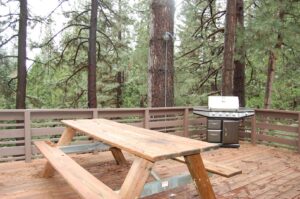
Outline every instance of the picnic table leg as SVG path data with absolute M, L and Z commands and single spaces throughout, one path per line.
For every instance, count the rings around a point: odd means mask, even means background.
M 196 185 L 199 195 L 204 199 L 214 199 L 216 198 L 213 190 L 208 175 L 206 171 L 201 157 L 200 154 L 196 154 L 192 155 L 184 156 L 185 160 L 191 175 Z
M 123 165 L 127 163 L 127 162 L 122 152 L 119 148 L 113 147 L 111 147 L 110 150 L 112 152 L 113 156 L 116 161 L 117 164 L 119 165 Z
M 73 129 L 69 127 L 66 127 L 63 133 L 62 133 L 61 137 L 56 145 L 56 146 L 60 146 L 67 145 L 71 142 L 73 137 L 74 137 L 76 130 Z M 48 178 L 53 176 L 55 170 L 49 162 L 48 160 L 47 162 L 44 169 L 42 173 L 42 177 Z
M 137 157 L 134 161 L 126 177 L 124 182 L 121 187 L 119 194 L 120 194 L 121 198 L 128 199 L 135 199 L 139 197 L 147 180 L 151 170 L 151 168 L 155 164 L 147 160 Z

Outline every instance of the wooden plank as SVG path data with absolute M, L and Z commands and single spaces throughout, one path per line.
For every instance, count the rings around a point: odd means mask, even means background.
M 25 147 L 23 146 L 13 146 L 11 147 L 0 147 L 0 157 L 3 156 L 21 155 L 24 155 L 25 153 Z
M 216 198 L 206 171 L 203 163 L 200 154 L 193 154 L 195 155 L 184 156 L 185 160 L 191 175 L 195 183 L 199 194 L 201 198 L 206 199 L 214 199 Z
M 181 156 L 198 153 L 209 148 L 216 148 L 220 145 L 217 144 L 204 142 L 200 141 L 168 134 L 146 129 L 123 124 L 108 120 L 102 119 L 94 119 L 92 120 L 63 120 L 62 122 L 66 125 L 71 127 L 81 132 L 83 132 L 96 138 L 99 139 L 105 143 L 138 156 L 149 160 L 153 162 L 160 160 Z
M 171 127 L 178 126 L 182 127 L 183 126 L 182 123 L 183 125 L 183 120 L 167 120 L 165 121 L 159 121 L 153 122 L 152 120 L 149 124 L 150 128 L 154 128 L 167 127 Z
M 183 133 L 185 137 L 189 137 L 189 109 L 187 108 L 185 109 L 184 110 L 184 118 L 183 123 L 184 133 Z
M 32 128 L 31 130 L 32 136 L 36 136 L 49 135 L 58 135 L 62 133 L 65 128 L 63 127 L 43 127 L 39 128 Z
M 193 118 L 189 119 L 190 126 L 191 125 L 202 126 L 206 126 L 207 122 L 207 118 L 198 118 L 194 119 Z
M 265 135 L 261 134 L 257 134 L 257 139 L 260 140 L 265 141 L 278 143 L 292 146 L 296 147 L 297 145 L 297 140 L 286 139 L 278 137 Z
M 10 157 L 2 158 L 0 156 L 0 163 L 4 162 L 15 161 L 20 160 L 24 160 L 25 158 L 25 156 L 19 156 L 15 157 L 14 156 Z
M 110 150 L 112 152 L 113 156 L 116 161 L 116 162 L 118 165 L 122 165 L 127 164 L 127 162 L 121 150 L 115 147 L 111 147 Z
M 17 141 L 13 140 L 10 140 L 6 141 L 0 141 L 0 145 L 10 145 L 11 146 L 17 144 L 23 144 L 26 142 L 23 140 L 15 140 Z
M 141 127 L 145 126 L 144 125 L 144 123 L 142 122 L 136 122 L 132 123 L 134 122 L 128 122 L 130 123 L 125 123 L 132 126 Z
M 57 144 L 57 146 L 62 146 L 67 145 L 71 142 L 73 137 L 75 136 L 76 130 L 72 128 L 68 127 L 66 127 L 65 130 L 62 135 Z
M 74 137 L 76 131 L 73 129 L 69 127 L 67 127 L 63 133 L 57 144 L 57 146 L 62 146 L 67 145 L 71 142 L 73 137 Z M 44 170 L 42 174 L 43 177 L 48 178 L 53 176 L 55 171 L 51 164 L 48 161 L 45 166 Z
M 98 118 L 98 110 L 96 108 L 91 110 L 93 110 L 93 118 Z
M 32 111 L 31 109 L 31 116 L 32 120 L 45 119 L 66 119 L 87 118 L 91 118 L 93 117 L 93 113 L 92 110 L 86 109 L 65 109 L 67 110 L 61 109 L 57 109 L 59 110 L 38 110 Z
M 26 110 L 22 109 L 10 109 L 8 110 L 0 110 L 0 121 L 4 121 L 19 120 L 24 120 L 24 111 Z
M 88 199 L 94 198 L 105 199 L 111 199 L 120 198 L 115 192 L 84 169 L 59 149 L 55 147 L 49 146 L 46 142 L 42 141 L 36 141 L 35 144 L 48 160 L 51 164 L 64 178 L 81 197 Z
M 24 137 L 24 129 L 6 129 L 4 130 L 0 130 L 0 139 L 11 138 L 20 138 Z
M 149 109 L 145 109 L 144 116 L 144 127 L 145 129 L 149 129 L 150 128 L 149 125 L 150 118 Z
M 0 126 L 1 128 L 6 127 L 24 127 L 24 123 L 0 123 Z
M 143 110 L 133 111 L 118 111 L 118 109 L 114 110 L 100 110 L 99 113 L 101 116 L 101 118 L 112 118 L 129 117 L 137 116 L 139 117 L 143 116 Z
M 148 110 L 150 110 L 150 115 L 153 116 L 158 116 L 173 115 L 182 115 L 182 112 L 183 108 L 181 109 L 167 109 L 169 108 L 155 109 L 152 108 Z
M 272 124 L 266 123 L 257 122 L 256 125 L 257 128 L 267 129 L 270 130 L 274 130 L 285 131 L 295 133 L 297 133 L 298 129 L 298 127 L 289 126 L 281 125 Z
M 298 115 L 299 114 L 295 111 L 291 111 L 275 110 L 270 110 L 256 109 L 255 112 L 256 116 L 261 117 L 261 116 L 264 117 L 280 118 L 287 119 L 297 119 Z
M 221 163 L 215 163 L 210 161 L 204 160 L 203 159 L 203 163 L 206 171 L 216 174 L 220 175 L 221 176 L 226 177 L 228 178 L 242 173 L 242 170 L 238 169 L 236 169 L 232 167 L 221 165 Z M 173 159 L 179 162 L 186 163 L 183 157 L 176 157 L 178 158 L 175 158 Z
M 257 130 L 256 123 L 256 118 L 255 114 L 252 118 L 251 123 L 252 123 L 251 127 L 252 125 L 251 132 L 251 142 L 252 144 L 256 144 L 257 135 L 257 131 L 255 130 Z
M 25 145 L 25 160 L 26 162 L 30 162 L 32 157 L 31 144 L 32 139 L 31 132 L 31 124 L 30 113 L 27 109 L 24 113 L 24 125 L 25 139 L 24 137 Z
M 150 173 L 153 163 L 147 160 L 140 158 L 136 158 L 133 163 L 131 167 L 127 176 L 126 177 L 124 182 L 121 187 L 119 194 L 120 194 L 121 198 L 128 199 L 134 199 L 139 197 L 143 190 L 144 185 Z

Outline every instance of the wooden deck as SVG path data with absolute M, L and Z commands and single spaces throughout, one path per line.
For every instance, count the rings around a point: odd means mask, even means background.
M 227 165 L 242 169 L 243 174 L 228 178 L 215 175 L 211 177 L 213 188 L 218 198 L 222 199 L 227 198 L 249 198 L 264 199 L 283 198 L 287 199 L 292 198 L 300 198 L 300 155 L 290 151 L 263 146 L 253 146 L 250 144 L 243 143 L 239 149 L 229 149 L 223 148 L 216 150 L 203 153 L 203 157 L 208 160 L 218 162 Z M 39 159 L 29 163 L 20 162 L 0 163 L 0 198 L 41 198 L 45 199 L 50 198 L 56 199 L 75 198 L 79 198 L 79 196 L 64 180 L 58 173 L 53 178 L 45 179 L 38 176 L 43 169 L 46 159 Z M 96 177 L 113 189 L 119 189 L 131 165 L 124 167 L 115 164 L 113 157 L 110 152 L 103 152 L 105 153 L 73 155 L 74 159 Z M 167 177 L 188 171 L 186 165 L 170 160 L 158 162 L 154 168 L 157 173 L 162 177 Z M 166 198 L 186 199 L 197 198 L 197 192 L 192 184 L 186 186 L 148 197 L 157 199 Z M 128 159 L 133 158 L 125 153 Z

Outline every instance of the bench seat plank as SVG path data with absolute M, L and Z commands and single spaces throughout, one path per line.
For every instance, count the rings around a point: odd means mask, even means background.
M 45 141 L 36 141 L 34 143 L 41 152 L 48 160 L 52 166 L 56 169 L 73 188 L 75 190 L 79 193 L 81 197 L 88 199 L 120 199 L 119 195 L 118 195 L 111 189 L 92 175 L 73 160 L 59 149 L 59 148 L 51 146 Z
M 205 142 L 188 138 L 172 135 L 151 130 L 119 123 L 110 120 L 102 119 L 83 119 L 79 120 L 62 120 L 62 123 L 79 131 L 87 134 L 112 146 L 153 162 L 160 160 L 189 155 L 199 153 L 206 150 L 219 147 L 219 144 Z
M 205 160 L 203 160 L 204 165 L 205 169 L 209 172 L 223 176 L 228 178 L 242 173 L 242 170 L 227 166 L 222 165 Z M 173 159 L 179 162 L 186 163 L 183 157 L 178 157 Z

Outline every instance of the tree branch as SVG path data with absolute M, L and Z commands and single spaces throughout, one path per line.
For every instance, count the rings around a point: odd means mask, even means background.
M 48 41 L 43 44 L 42 44 L 39 46 L 40 48 L 45 46 L 49 45 L 50 42 L 58 35 L 62 32 L 71 27 L 80 27 L 80 26 L 89 28 L 89 26 L 82 24 L 70 24 L 64 27 L 51 37 Z
M 0 48 L 7 44 L 9 42 L 13 39 L 19 35 L 17 34 L 13 35 L 11 37 L 0 44 Z

